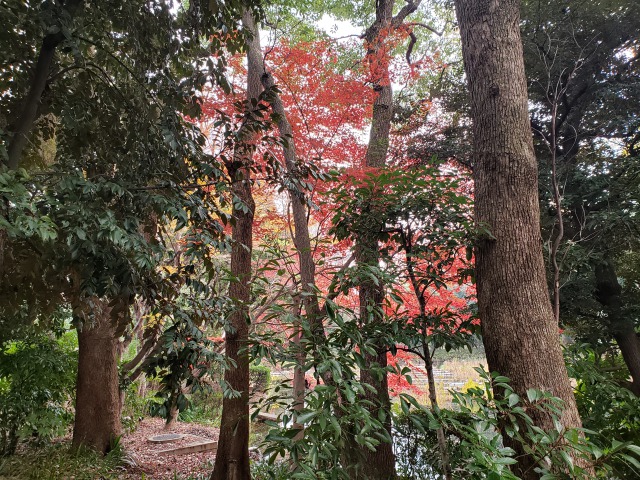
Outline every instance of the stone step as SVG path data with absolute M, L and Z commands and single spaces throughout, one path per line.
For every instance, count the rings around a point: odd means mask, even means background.
M 278 418 L 277 419 L 277 415 L 261 411 L 257 414 L 256 418 L 257 420 L 266 421 L 272 421 L 277 422 Z
M 217 450 L 218 442 L 216 441 L 209 440 L 207 441 L 197 442 L 182 446 L 171 449 L 167 449 L 156 452 L 159 454 L 172 455 L 179 455 L 195 453 L 203 452 L 208 451 L 213 451 Z

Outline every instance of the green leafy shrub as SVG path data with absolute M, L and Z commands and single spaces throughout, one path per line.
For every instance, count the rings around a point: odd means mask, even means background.
M 159 380 L 159 389 L 155 394 L 154 398 L 149 401 L 149 411 L 152 416 L 157 416 L 167 419 L 174 405 L 180 413 L 184 411 L 190 406 L 190 400 L 184 392 L 188 390 L 195 394 L 199 392 L 206 392 L 211 390 L 211 384 L 204 379 L 208 376 L 209 369 L 218 362 L 226 365 L 226 359 L 216 351 L 215 343 L 208 338 L 205 331 L 201 328 L 187 312 L 179 311 L 165 329 L 160 340 L 162 348 L 152 358 L 146 367 L 145 373 L 149 379 Z
M 253 389 L 254 390 L 260 392 L 265 391 L 269 387 L 271 380 L 271 370 L 267 366 L 261 365 L 250 365 L 250 383 Z
M 630 442 L 636 445 L 640 445 L 640 399 L 624 386 L 628 379 L 628 370 L 621 359 L 611 359 L 619 362 L 620 368 L 609 365 L 598 367 L 595 362 L 596 356 L 594 351 L 585 345 L 574 345 L 564 351 L 570 376 L 576 379 L 576 402 L 585 428 L 591 430 L 590 437 L 594 443 L 605 444 L 612 438 L 625 442 Z M 622 473 L 622 478 L 633 478 L 633 468 L 638 468 L 630 459 L 623 457 L 618 457 L 615 463 L 616 470 Z
M 518 462 L 515 450 L 505 446 L 505 438 L 509 437 L 510 444 L 520 444 L 522 450 L 535 460 L 535 471 L 541 479 L 548 480 L 565 478 L 585 480 L 595 478 L 630 478 L 616 467 L 621 463 L 631 467 L 634 476 L 640 474 L 640 464 L 636 457 L 640 455 L 640 448 L 631 442 L 620 442 L 611 437 L 598 441 L 590 430 L 565 429 L 559 422 L 563 401 L 544 392 L 533 389 L 527 390 L 527 398 L 521 398 L 511 388 L 506 377 L 478 370 L 485 382 L 482 388 L 469 388 L 465 393 L 453 392 L 453 410 L 439 410 L 433 413 L 410 397 L 401 396 L 401 409 L 407 420 L 412 423 L 426 442 L 420 445 L 409 444 L 410 449 L 399 455 L 410 462 L 423 458 L 432 462 L 431 466 L 439 472 L 437 445 L 430 431 L 441 425 L 447 434 L 450 445 L 451 467 L 455 478 L 476 479 L 515 480 L 520 479 L 508 467 Z M 555 428 L 544 430 L 533 424 L 532 414 L 551 416 Z M 496 398 L 492 393 L 496 387 L 504 390 L 504 397 Z M 587 467 L 594 468 L 594 476 Z
M 393 424 L 394 452 L 396 456 L 396 467 L 398 475 L 401 479 L 422 480 L 431 480 L 438 477 L 439 473 L 438 465 L 439 457 L 437 446 L 437 439 L 435 430 L 424 428 L 429 422 L 429 416 L 423 411 L 414 412 L 410 415 L 401 411 L 393 417 Z M 457 450 L 451 448 L 455 442 L 451 441 L 449 451 L 453 453 Z M 412 415 L 421 417 L 418 422 Z
M 185 422 L 190 422 L 215 426 L 219 426 L 222 412 L 222 393 L 215 391 L 208 391 L 200 391 L 191 395 L 188 407 L 179 413 L 178 420 Z
M 5 459 L 0 464 L 0 478 L 5 478 L 27 480 L 44 480 L 63 479 L 86 480 L 116 480 L 122 476 L 122 448 L 116 448 L 105 456 L 92 450 L 84 449 L 73 451 L 68 443 L 55 443 L 42 447 L 29 449 L 21 453 Z
M 124 402 L 121 414 L 123 426 L 126 432 L 131 432 L 135 430 L 140 419 L 143 418 L 149 414 L 149 396 L 141 396 L 138 394 L 139 384 L 135 381 L 125 389 L 124 396 Z
M 73 340 L 66 337 L 61 341 L 44 336 L 37 336 L 28 340 L 4 343 L 0 351 L 0 438 L 0 455 L 13 455 L 19 441 L 29 438 L 40 441 L 44 441 L 63 433 L 73 417 L 70 407 L 75 381 L 77 362 L 77 354 Z
M 251 478 L 254 480 L 290 480 L 292 473 L 291 468 L 291 464 L 287 462 L 276 462 L 273 464 L 263 461 L 258 462 L 253 462 L 251 465 Z
M 341 456 L 348 443 L 356 442 L 360 446 L 371 448 L 390 439 L 384 427 L 385 416 L 372 415 L 365 402 L 356 400 L 364 396 L 367 387 L 359 381 L 358 369 L 364 367 L 363 351 L 372 354 L 373 349 L 365 342 L 361 326 L 347 310 L 327 301 L 327 317 L 339 328 L 327 329 L 327 335 L 321 342 L 305 344 L 309 356 L 313 355 L 316 367 L 314 374 L 317 380 L 320 375 L 329 375 L 336 380 L 335 384 L 318 383 L 306 392 L 304 409 L 294 412 L 291 397 L 291 381 L 286 379 L 271 386 L 268 395 L 256 401 L 252 417 L 256 417 L 260 411 L 279 411 L 277 421 L 264 421 L 269 430 L 260 445 L 267 460 L 272 463 L 282 459 L 296 465 L 296 472 L 290 472 L 288 478 L 307 479 L 346 479 L 355 478 L 357 465 L 343 465 Z M 267 353 L 262 346 L 267 342 L 255 342 L 254 356 L 265 358 L 275 364 L 279 356 L 287 353 L 274 347 Z M 301 322 L 304 338 L 316 339 L 308 322 Z M 301 438 L 295 438 L 300 432 L 293 422 L 294 418 L 306 428 Z M 295 351 L 290 359 L 280 363 L 295 362 Z M 375 374 L 382 374 L 382 368 L 372 369 Z M 274 345 L 278 345 L 278 338 L 272 338 Z

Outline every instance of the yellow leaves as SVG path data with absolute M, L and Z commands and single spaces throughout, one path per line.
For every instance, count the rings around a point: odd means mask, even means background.
M 166 265 L 162 267 L 162 271 L 163 269 L 167 274 L 171 275 L 177 273 L 178 269 L 176 267 L 168 265 Z

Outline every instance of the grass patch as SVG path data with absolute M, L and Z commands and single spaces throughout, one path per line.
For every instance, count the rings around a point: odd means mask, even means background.
M 93 480 L 97 479 L 116 480 L 123 471 L 120 448 L 116 448 L 109 454 L 105 456 L 89 450 L 72 451 L 69 442 L 51 444 L 44 447 L 23 449 L 13 456 L 0 459 L 0 478 L 7 480 L 57 480 L 62 478 L 72 480 Z

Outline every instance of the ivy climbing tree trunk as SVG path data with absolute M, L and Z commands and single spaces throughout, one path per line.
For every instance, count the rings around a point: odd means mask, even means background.
M 255 206 L 252 191 L 250 166 L 254 149 L 255 131 L 251 126 L 252 112 L 247 112 L 245 121 L 238 135 L 241 140 L 236 146 L 233 159 L 225 165 L 233 183 L 232 192 L 239 201 L 234 202 L 232 214 L 235 222 L 232 231 L 231 274 L 234 280 L 230 283 L 229 294 L 236 304 L 229 318 L 229 328 L 225 332 L 225 353 L 231 364 L 225 371 L 224 377 L 227 387 L 240 393 L 236 396 L 224 395 L 218 448 L 211 480 L 250 480 L 249 445 L 249 358 L 247 348 L 249 332 L 249 307 L 251 299 L 251 260 L 253 237 L 253 221 Z M 252 100 L 256 100 L 260 95 L 262 88 L 260 77 L 262 70 L 262 60 L 260 56 L 260 43 L 258 35 L 250 35 L 246 42 L 247 60 L 247 109 L 252 110 Z M 255 23 L 251 14 L 246 11 L 243 17 L 243 28 L 250 32 L 256 32 Z
M 109 452 L 115 439 L 122 433 L 121 418 L 121 405 L 118 376 L 118 325 L 123 323 L 123 316 L 117 312 L 105 300 L 93 297 L 89 305 L 93 314 L 85 318 L 77 318 L 78 323 L 77 327 L 79 351 L 76 390 L 76 405 L 72 444 L 74 448 L 86 447 L 105 454 Z
M 546 390 L 565 401 L 561 421 L 564 428 L 581 427 L 581 422 L 565 366 L 559 341 L 558 329 L 551 307 L 541 247 L 537 182 L 537 165 L 534 153 L 528 110 L 527 88 L 519 26 L 519 0 L 455 0 L 461 35 L 463 56 L 470 94 L 473 125 L 473 174 L 475 185 L 475 221 L 491 232 L 478 241 L 476 248 L 476 270 L 478 305 L 489 368 L 509 377 L 516 392 L 523 397 L 530 388 Z M 523 479 L 539 478 L 533 471 L 531 458 L 524 454 L 514 469 Z M 538 417 L 533 420 L 542 428 L 554 428 L 550 418 Z

